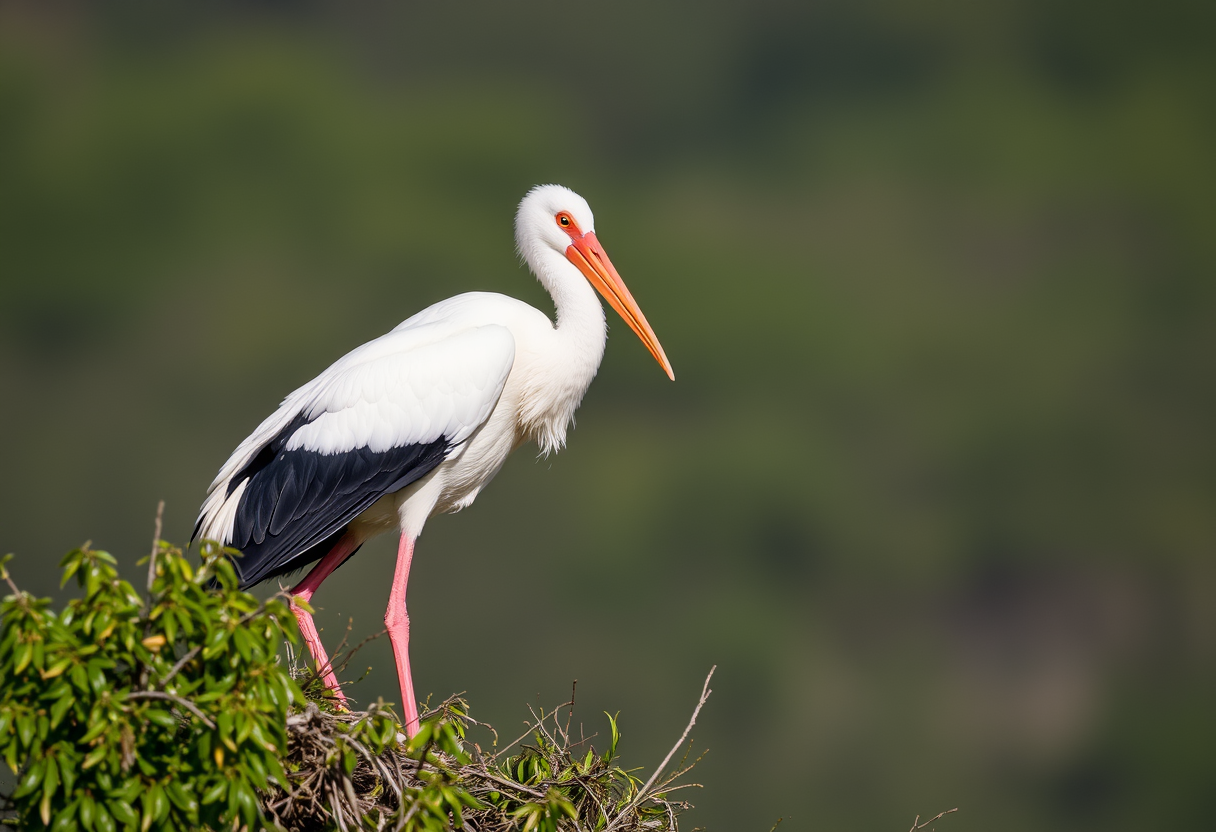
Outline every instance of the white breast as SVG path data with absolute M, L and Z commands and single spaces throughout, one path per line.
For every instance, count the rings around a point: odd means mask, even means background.
M 486 419 L 469 437 L 465 445 L 421 481 L 394 496 L 392 508 L 403 531 L 418 533 L 431 513 L 457 511 L 471 504 L 481 490 L 492 480 L 513 450 L 530 439 L 546 454 L 559 449 L 565 444 L 566 432 L 602 358 L 606 334 L 601 311 L 598 337 L 585 344 L 569 344 L 545 314 L 511 297 L 487 293 L 469 293 L 441 302 L 403 323 L 398 329 L 428 324 L 438 320 L 480 326 L 492 321 L 510 331 L 515 343 L 514 360 L 503 390 Z M 393 522 L 388 504 L 377 506 L 366 520 L 386 524 Z

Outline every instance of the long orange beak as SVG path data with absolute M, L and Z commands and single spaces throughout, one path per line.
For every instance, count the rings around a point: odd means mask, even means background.
M 674 380 L 674 372 L 654 332 L 592 231 L 580 236 L 572 236 L 572 244 L 566 249 L 566 256 L 583 274 L 591 284 L 608 302 L 631 328 L 662 367 L 670 379 Z

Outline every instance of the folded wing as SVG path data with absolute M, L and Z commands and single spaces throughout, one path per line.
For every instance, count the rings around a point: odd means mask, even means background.
M 238 447 L 211 486 L 196 525 L 195 536 L 219 541 L 243 551 L 237 565 L 243 587 L 304 566 L 322 557 L 351 521 L 382 497 L 414 483 L 460 449 L 489 416 L 501 394 L 514 359 L 514 339 L 504 326 L 457 327 L 439 322 L 394 331 L 353 351 L 292 395 Z

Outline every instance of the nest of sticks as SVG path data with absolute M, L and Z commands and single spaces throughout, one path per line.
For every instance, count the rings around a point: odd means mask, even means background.
M 689 734 L 709 694 L 711 670 L 689 723 L 667 756 L 645 781 L 615 762 L 618 733 L 610 717 L 611 735 L 600 741 L 605 748 L 597 752 L 588 738 L 571 736 L 573 699 L 548 712 L 534 710 L 527 732 L 501 748 L 496 731 L 470 718 L 464 701 L 454 697 L 423 716 L 422 730 L 412 742 L 406 742 L 392 713 L 380 704 L 364 712 L 336 711 L 326 700 L 310 701 L 287 719 L 288 747 L 284 764 L 291 786 L 287 789 L 275 787 L 260 796 L 266 817 L 285 830 L 393 830 L 399 832 L 456 829 L 486 832 L 677 832 L 680 813 L 691 806 L 680 797 L 685 789 L 700 787 L 684 779 L 698 760 L 690 758 Z M 489 751 L 469 737 L 484 735 Z M 682 748 L 682 759 L 672 765 Z

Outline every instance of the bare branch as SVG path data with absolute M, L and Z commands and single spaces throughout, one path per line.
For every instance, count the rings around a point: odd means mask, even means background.
M 165 504 L 163 499 L 158 502 L 155 524 L 155 528 L 149 560 L 149 565 L 147 583 L 148 600 L 149 606 L 151 603 L 151 595 L 156 574 L 156 558 L 159 547 L 163 526 L 163 513 Z
M 620 813 L 617 817 L 603 832 L 610 832 L 631 812 L 649 797 L 649 791 L 673 757 L 685 741 L 695 724 L 701 709 L 712 692 L 708 686 L 716 669 L 714 664 L 709 672 L 704 683 L 701 695 L 688 724 L 680 738 L 646 782 L 626 809 Z
M 917 815 L 909 832 L 915 832 L 932 824 L 946 815 L 959 811 L 959 807 L 941 812 L 934 817 L 922 823 L 919 822 L 921 816 Z
M 127 699 L 131 700 L 146 699 L 164 700 L 169 701 L 189 711 L 202 721 L 207 727 L 214 730 L 216 726 L 207 716 L 192 703 L 182 697 L 159 691 L 138 691 L 127 694 Z
M 188 663 L 196 657 L 202 651 L 202 644 L 193 648 L 182 657 L 160 681 L 159 684 L 162 688 Z

